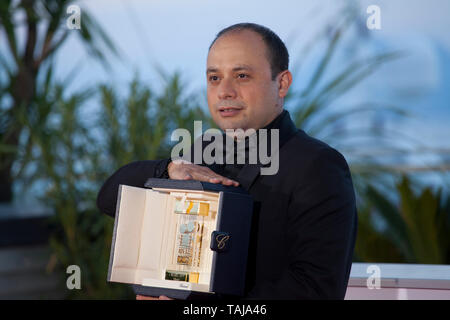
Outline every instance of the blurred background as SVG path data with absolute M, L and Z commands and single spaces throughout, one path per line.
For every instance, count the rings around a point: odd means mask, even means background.
M 450 33 L 450 2 L 446 0 L 309 1 L 301 0 L 258 1 L 152 0 L 95 0 L 87 1 L 1 0 L 0 5 L 0 299 L 101 299 L 134 298 L 128 286 L 106 283 L 113 219 L 98 212 L 95 203 L 97 193 L 105 179 L 121 166 L 133 161 L 169 157 L 171 148 L 170 133 L 178 127 L 193 130 L 193 120 L 203 120 L 203 129 L 213 125 L 207 109 L 205 71 L 207 49 L 218 31 L 234 23 L 253 22 L 268 26 L 284 40 L 289 50 L 294 81 L 285 105 L 299 128 L 337 148 L 349 162 L 357 195 L 359 229 L 354 257 L 354 262 L 450 264 Z M 81 290 L 67 290 L 67 268 L 77 264 L 81 271 Z M 72 5 L 80 6 L 80 28 L 72 28 L 77 25 L 76 11 L 67 9 Z M 379 12 L 367 9 L 372 5 L 378 6 Z

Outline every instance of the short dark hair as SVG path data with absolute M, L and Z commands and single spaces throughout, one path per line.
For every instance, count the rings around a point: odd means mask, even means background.
M 273 81 L 280 72 L 288 69 L 289 61 L 289 56 L 288 51 L 285 45 L 278 35 L 268 28 L 264 26 L 258 24 L 250 23 L 239 23 L 228 27 L 222 30 L 218 33 L 213 41 L 210 46 L 208 50 L 210 50 L 214 43 L 222 36 L 228 33 L 246 30 L 250 30 L 260 35 L 265 43 L 267 48 L 268 59 L 271 67 L 272 79 Z

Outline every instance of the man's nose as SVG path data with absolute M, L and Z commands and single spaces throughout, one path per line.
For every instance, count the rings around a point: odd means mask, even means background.
M 218 96 L 219 99 L 232 99 L 236 98 L 237 94 L 237 93 L 232 82 L 232 80 L 228 79 L 223 79 L 219 85 Z

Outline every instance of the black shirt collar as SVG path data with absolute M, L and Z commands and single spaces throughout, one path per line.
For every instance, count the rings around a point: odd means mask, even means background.
M 282 112 L 273 120 L 267 125 L 264 127 L 262 128 L 265 129 L 280 129 L 280 126 L 284 117 L 288 114 L 287 110 L 282 110 Z
M 260 129 L 265 129 L 269 130 L 274 129 L 279 129 L 279 140 L 280 138 L 279 144 L 280 148 L 297 130 L 297 129 L 294 123 L 291 119 L 290 115 L 288 111 L 283 109 L 281 113 L 273 120 L 267 125 Z M 257 134 L 261 133 L 258 129 Z M 248 136 L 245 141 L 248 142 Z M 270 133 L 268 130 L 268 134 L 270 137 Z
M 260 129 L 256 130 L 257 140 L 259 144 L 260 130 L 263 129 L 267 129 L 267 150 L 271 150 L 270 144 L 271 142 L 271 135 L 270 130 L 277 129 L 279 130 L 279 148 L 297 131 L 296 125 L 291 120 L 289 112 L 287 110 L 283 110 L 278 116 L 267 125 Z M 245 162 L 248 163 L 248 156 L 249 142 L 250 138 L 246 136 L 245 141 Z M 226 149 L 226 134 L 224 133 L 223 141 L 224 143 L 224 149 Z M 238 142 L 234 141 L 235 146 L 234 148 L 235 158 L 237 151 L 237 143 Z M 236 166 L 236 159 L 235 164 Z

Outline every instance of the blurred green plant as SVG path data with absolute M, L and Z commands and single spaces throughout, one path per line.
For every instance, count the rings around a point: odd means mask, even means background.
M 450 197 L 443 195 L 441 190 L 434 192 L 428 187 L 416 193 L 410 180 L 405 175 L 397 185 L 398 199 L 390 200 L 382 193 L 371 186 L 367 189 L 365 206 L 359 210 L 359 229 L 355 252 L 357 259 L 366 262 L 392 262 L 399 263 L 450 264 Z
M 98 87 L 100 108 L 96 114 L 85 108 L 94 97 L 94 90 L 82 90 L 66 96 L 64 84 L 49 85 L 39 102 L 39 110 L 46 110 L 45 117 L 22 116 L 18 118 L 25 131 L 32 139 L 32 143 L 23 165 L 33 164 L 24 177 L 28 186 L 35 182 L 47 186 L 40 197 L 44 204 L 53 209 L 55 215 L 50 218 L 50 223 L 54 231 L 49 242 L 54 254 L 48 271 L 61 273 L 61 281 L 65 281 L 67 267 L 74 264 L 80 266 L 82 290 L 67 291 L 69 298 L 97 299 L 120 298 L 132 298 L 132 292 L 128 286 L 106 283 L 112 234 L 113 219 L 100 213 L 96 206 L 96 197 L 101 185 L 111 173 L 123 165 L 136 160 L 170 157 L 170 134 L 172 129 L 193 126 L 193 120 L 210 121 L 193 96 L 185 96 L 179 74 L 165 77 L 165 86 L 161 94 L 156 94 L 148 87 L 142 84 L 137 78 L 130 83 L 128 95 L 124 98 L 118 97 L 113 88 L 103 85 Z
M 212 126 L 212 119 L 205 113 L 198 94 L 186 94 L 187 90 L 182 83 L 180 74 L 176 72 L 170 76 L 162 74 L 162 80 L 164 87 L 160 95 L 157 95 L 137 80 L 131 81 L 129 93 L 125 101 L 120 101 L 115 94 L 115 89 L 104 85 L 100 86 L 102 112 L 100 114 L 99 126 L 102 130 L 103 140 L 98 142 L 104 144 L 105 150 L 103 163 L 109 163 L 107 174 L 121 166 L 133 161 L 145 159 L 158 159 L 170 157 L 170 153 L 173 143 L 170 139 L 171 133 L 178 128 L 185 128 L 192 132 L 194 120 L 203 121 L 206 125 Z
M 53 231 L 49 241 L 53 254 L 48 268 L 49 272 L 58 272 L 61 276 L 61 283 L 64 283 L 65 271 L 68 265 L 79 265 L 82 271 L 81 275 L 82 290 L 67 291 L 68 297 L 105 298 L 121 295 L 122 287 L 108 287 L 105 280 L 109 254 L 107 249 L 110 244 L 112 227 L 111 222 L 100 215 L 94 205 L 98 184 L 95 180 L 95 160 L 98 154 L 92 153 L 95 142 L 90 135 L 88 127 L 81 119 L 81 107 L 93 94 L 93 90 L 84 90 L 65 97 L 65 86 L 60 84 L 49 85 L 41 98 L 36 100 L 40 111 L 30 115 L 17 117 L 28 137 L 29 150 L 22 165 L 26 169 L 30 163 L 33 170 L 27 169 L 28 174 L 23 176 L 29 186 L 35 181 L 44 187 L 41 196 L 42 203 L 52 209 L 54 213 L 49 222 Z
M 79 37 L 89 53 L 105 63 L 104 54 L 108 52 L 118 54 L 110 39 L 99 25 L 92 19 L 88 10 L 83 10 L 83 15 L 81 21 L 81 29 L 74 32 L 65 27 L 68 16 L 66 10 L 68 6 L 75 2 L 67 0 L 23 0 L 19 1 L 3 0 L 0 3 L 0 34 L 5 35 L 7 46 L 0 51 L 0 186 L 0 202 L 12 202 L 12 187 L 13 179 L 18 177 L 13 175 L 12 167 L 21 146 L 30 144 L 28 142 L 22 143 L 19 139 L 25 139 L 22 122 L 16 120 L 20 117 L 25 117 L 29 114 L 37 115 L 41 118 L 48 114 L 50 110 L 37 110 L 39 107 L 37 90 L 42 72 L 47 72 L 48 62 L 63 45 L 72 34 Z M 20 37 L 20 32 L 26 30 L 25 37 Z

